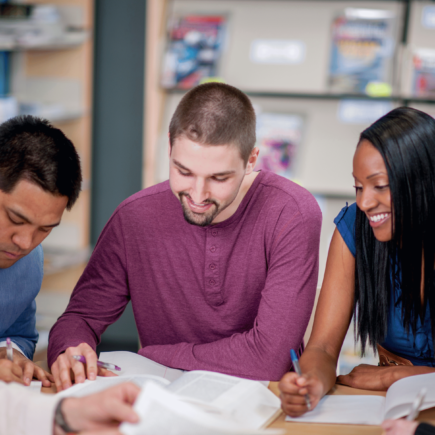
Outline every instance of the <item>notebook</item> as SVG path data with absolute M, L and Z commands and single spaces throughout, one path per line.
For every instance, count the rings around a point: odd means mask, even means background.
M 353 424 L 380 425 L 385 419 L 397 419 L 406 416 L 410 411 L 414 400 L 422 388 L 427 388 L 427 392 L 420 409 L 422 410 L 435 407 L 435 372 L 430 374 L 418 375 L 404 378 L 392 384 L 387 392 L 386 397 L 367 395 L 329 395 L 324 397 L 319 403 L 316 408 L 300 417 L 294 418 L 287 416 L 286 421 L 318 423 L 332 423 Z

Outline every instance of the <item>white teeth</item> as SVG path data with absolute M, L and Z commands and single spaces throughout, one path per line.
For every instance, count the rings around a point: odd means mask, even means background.
M 389 215 L 389 213 L 385 214 L 380 214 L 373 216 L 371 216 L 369 217 L 370 221 L 374 222 L 378 222 L 388 217 Z
M 191 202 L 196 206 L 201 207 L 203 207 L 207 204 L 198 204 L 193 201 Z

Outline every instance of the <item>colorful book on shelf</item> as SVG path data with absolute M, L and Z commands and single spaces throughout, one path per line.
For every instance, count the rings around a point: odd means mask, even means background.
M 332 25 L 332 38 L 329 73 L 329 86 L 332 91 L 342 93 L 370 94 L 369 89 L 374 84 L 383 84 L 382 91 L 384 95 L 391 93 L 394 47 L 395 47 L 394 34 L 395 18 L 393 12 L 387 10 L 346 8 L 344 13 L 335 18 Z
M 257 145 L 260 150 L 259 159 L 256 168 L 268 170 L 285 177 L 290 178 L 294 177 L 295 163 L 296 155 L 301 143 L 303 131 L 304 121 L 302 116 L 295 114 L 269 113 L 259 113 L 257 116 Z
M 168 43 L 164 59 L 161 83 L 164 88 L 171 88 L 188 89 L 197 85 L 204 79 L 216 76 L 224 37 L 226 20 L 225 16 L 191 15 L 171 19 L 168 29 Z
M 415 49 L 413 57 L 413 83 L 412 92 L 414 96 L 420 97 L 435 98 L 435 49 Z

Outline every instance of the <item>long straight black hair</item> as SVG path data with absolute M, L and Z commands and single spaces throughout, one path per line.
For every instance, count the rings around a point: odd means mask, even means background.
M 365 214 L 358 207 L 355 225 L 356 258 L 355 283 L 355 304 L 354 308 L 356 335 L 361 341 L 363 355 L 367 342 L 374 350 L 377 343 L 382 343 L 387 335 L 388 312 L 391 293 L 394 289 L 394 282 L 399 279 L 399 268 L 402 274 L 401 283 L 402 320 L 405 328 L 415 333 L 419 316 L 424 316 L 427 304 L 430 308 L 432 335 L 435 341 L 435 299 L 434 276 L 435 246 L 435 119 L 423 112 L 412 108 L 402 107 L 393 110 L 378 120 L 361 133 L 359 144 L 363 140 L 367 140 L 380 152 L 387 170 L 391 195 L 391 204 L 392 240 L 387 242 L 381 242 L 376 239 Z M 424 280 L 424 300 L 422 305 L 421 296 L 422 269 Z M 390 285 L 390 273 L 393 277 Z

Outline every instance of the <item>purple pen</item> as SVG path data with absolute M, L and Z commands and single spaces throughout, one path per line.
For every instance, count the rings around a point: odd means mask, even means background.
M 97 364 L 99 367 L 111 370 L 121 371 L 121 368 L 113 364 L 100 361 L 97 361 Z M 85 357 L 81 355 L 82 356 L 76 355 L 71 356 L 76 360 L 84 364 L 86 364 L 86 359 Z
M 12 362 L 13 362 L 13 350 L 12 343 L 9 337 L 7 339 L 6 337 L 7 353 L 7 359 Z

